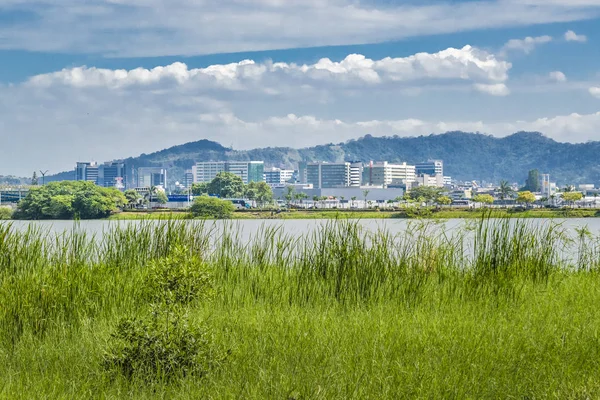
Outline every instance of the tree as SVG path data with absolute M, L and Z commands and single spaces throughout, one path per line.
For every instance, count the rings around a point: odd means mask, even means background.
M 39 183 L 37 175 L 38 174 L 34 171 L 32 176 L 31 185 L 33 186 L 37 186 Z
M 483 205 L 488 205 L 493 204 L 494 200 L 494 199 L 491 195 L 487 194 L 481 194 L 474 196 L 473 201 L 477 203 L 479 203 Z
M 286 185 L 284 198 L 286 199 L 288 208 L 289 208 L 294 198 L 295 188 L 292 186 L 287 186 Z
M 499 197 L 504 203 L 504 200 L 511 197 L 514 193 L 514 191 L 510 185 L 507 180 L 502 180 L 498 189 Z
M 272 202 L 273 198 L 273 193 L 271 187 L 265 182 L 250 182 L 244 189 L 244 194 L 247 199 L 255 201 L 261 205 Z
M 195 196 L 199 196 L 203 195 L 208 194 L 209 190 L 210 183 L 193 183 L 191 187 L 191 194 Z
M 365 203 L 365 208 L 367 205 L 367 199 L 370 192 L 369 190 L 363 190 L 363 195 Z
M 168 203 L 168 197 L 164 191 L 160 190 L 159 189 L 156 193 L 156 200 L 158 203 L 163 205 Z
M 452 204 L 452 200 L 450 197 L 446 196 L 441 196 L 437 198 L 436 202 L 441 205 L 447 205 L 445 206 Z
M 117 211 L 128 202 L 123 193 L 113 188 L 106 188 L 100 187 L 91 182 L 79 181 L 65 181 L 63 182 L 52 182 L 47 185 L 31 188 L 27 196 L 20 202 L 14 215 L 15 219 L 39 220 L 44 219 L 71 219 L 75 218 L 86 219 L 93 219 L 104 218 Z
M 10 207 L 0 206 L 0 220 L 10 220 L 12 217 L 13 212 L 11 208 Z
M 412 201 L 416 201 L 420 203 L 426 203 L 428 204 L 433 202 L 440 197 L 443 196 L 446 191 L 444 188 L 424 186 L 419 186 L 414 188 L 407 192 L 405 196 L 407 200 Z
M 562 194 L 562 199 L 568 203 L 569 205 L 573 206 L 575 202 L 579 201 L 583 199 L 583 194 L 580 192 L 566 192 Z
M 190 209 L 190 210 L 194 217 L 200 218 L 217 219 L 230 219 L 235 210 L 235 207 L 231 201 L 221 199 L 207 196 L 200 196 L 195 199 Z
M 135 190 L 130 189 L 125 191 L 124 194 L 127 204 L 130 208 L 132 208 L 138 204 L 142 198 L 142 196 Z
M 234 198 L 243 196 L 244 192 L 244 183 L 240 177 L 230 172 L 221 172 L 211 181 L 208 187 L 209 194 L 217 196 L 221 198 Z
M 351 199 L 351 203 L 352 201 L 351 207 L 354 207 L 354 203 L 357 199 L 357 196 L 352 196 Z
M 529 171 L 527 181 L 526 179 L 526 184 L 521 191 L 540 192 L 541 190 L 541 186 L 539 173 L 540 172 L 536 169 Z
M 535 196 L 532 192 L 528 191 L 522 191 L 518 193 L 516 201 L 519 203 L 523 203 L 527 205 L 531 204 L 532 203 L 536 200 Z

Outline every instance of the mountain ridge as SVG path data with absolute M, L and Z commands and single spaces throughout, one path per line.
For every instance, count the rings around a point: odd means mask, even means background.
M 205 139 L 190 142 L 151 153 L 125 159 L 129 169 L 144 166 L 170 167 L 173 180 L 181 180 L 185 169 L 189 169 L 196 161 L 237 160 L 264 160 L 267 166 L 295 168 L 298 161 L 382 161 L 415 163 L 429 159 L 444 159 L 445 174 L 460 180 L 476 180 L 496 183 L 504 178 L 512 182 L 524 182 L 529 169 L 537 169 L 542 173 L 549 173 L 552 179 L 560 184 L 573 183 L 600 183 L 600 164 L 596 160 L 600 150 L 600 142 L 572 143 L 558 142 L 538 132 L 518 132 L 501 138 L 482 133 L 471 133 L 459 131 L 451 131 L 446 133 L 407 137 L 367 135 L 341 143 L 332 143 L 297 149 L 289 147 L 271 147 L 242 150 L 227 148 L 216 142 Z M 51 177 L 46 180 L 72 179 L 73 172 L 66 172 Z

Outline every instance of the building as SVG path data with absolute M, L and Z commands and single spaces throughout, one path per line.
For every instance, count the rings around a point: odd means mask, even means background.
M 350 187 L 360 187 L 362 184 L 362 177 L 364 169 L 363 164 L 362 162 L 351 162 L 350 165 Z
M 191 187 L 194 182 L 193 170 L 186 170 L 184 175 L 184 179 L 182 183 L 185 188 L 191 188 Z
M 277 168 L 271 168 L 265 170 L 264 175 L 264 180 L 267 184 L 272 185 L 277 185 L 284 184 L 288 182 L 293 178 L 294 174 L 294 170 L 289 170 Z
M 107 162 L 99 166 L 98 170 L 98 174 L 97 185 L 105 187 L 115 187 L 120 189 L 124 189 L 127 185 L 126 172 L 126 164 L 122 161 L 115 161 L 111 162 Z
M 85 181 L 92 182 L 96 184 L 98 183 L 99 172 L 99 168 L 97 162 L 79 162 L 76 164 L 75 177 L 75 181 Z
M 315 162 L 317 163 L 306 163 L 306 183 L 311 184 L 316 188 L 320 189 L 325 188 L 336 188 L 351 187 L 351 163 L 347 162 L 337 163 Z
M 295 189 L 295 193 L 304 193 L 309 201 L 315 197 L 322 198 L 320 197 L 334 198 L 340 200 L 350 201 L 355 198 L 356 203 L 364 205 L 365 195 L 365 187 L 349 187 L 327 188 L 318 188 L 302 187 L 302 185 L 293 185 Z M 366 199 L 374 204 L 402 198 L 404 194 L 404 190 L 400 188 L 391 189 L 377 188 L 368 188 Z M 275 199 L 284 199 L 287 192 L 286 187 L 277 187 L 273 189 L 273 195 Z
M 194 166 L 192 167 L 193 181 L 195 183 L 206 183 L 211 182 L 220 172 L 229 172 L 240 177 L 245 184 L 252 182 L 259 182 L 264 180 L 264 161 L 217 161 L 215 162 L 199 162 Z
M 443 187 L 444 185 L 444 181 L 443 176 L 438 174 L 436 175 L 431 176 L 426 174 L 423 174 L 416 177 L 416 183 L 418 186 L 439 187 Z
M 138 177 L 137 184 L 138 188 L 160 187 L 167 188 L 167 170 L 163 168 L 157 167 L 142 167 L 138 169 Z
M 414 182 L 416 178 L 416 167 L 405 163 L 399 164 L 394 164 L 386 162 L 371 162 L 364 168 L 363 177 L 363 184 L 374 186 L 384 186 L 382 187 L 405 185 Z
M 415 165 L 416 171 L 416 175 L 428 175 L 432 176 L 439 175 L 444 176 L 443 160 L 427 160 L 429 161 L 419 163 Z

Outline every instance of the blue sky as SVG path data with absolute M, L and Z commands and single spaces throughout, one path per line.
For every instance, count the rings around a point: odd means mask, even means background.
M 600 129 L 600 0 L 401 1 L 397 0 L 97 0 L 1 0 L 0 9 L 0 134 L 7 145 L 0 148 L 0 174 L 30 175 L 34 169 L 49 169 L 54 172 L 70 169 L 78 159 L 102 161 L 155 151 L 169 146 L 206 138 L 240 149 L 268 146 L 304 146 L 349 140 L 366 134 L 410 136 L 455 130 L 478 131 L 501 137 L 520 130 L 536 130 L 564 143 L 597 140 Z

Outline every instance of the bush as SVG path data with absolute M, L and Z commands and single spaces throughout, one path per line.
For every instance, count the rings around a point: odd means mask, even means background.
M 229 201 L 207 196 L 202 196 L 197 198 L 196 198 L 191 207 L 191 212 L 195 217 L 221 219 L 230 219 L 236 207 Z
M 0 206 L 0 220 L 10 220 L 12 217 L 12 213 L 13 215 L 12 209 L 9 207 Z

